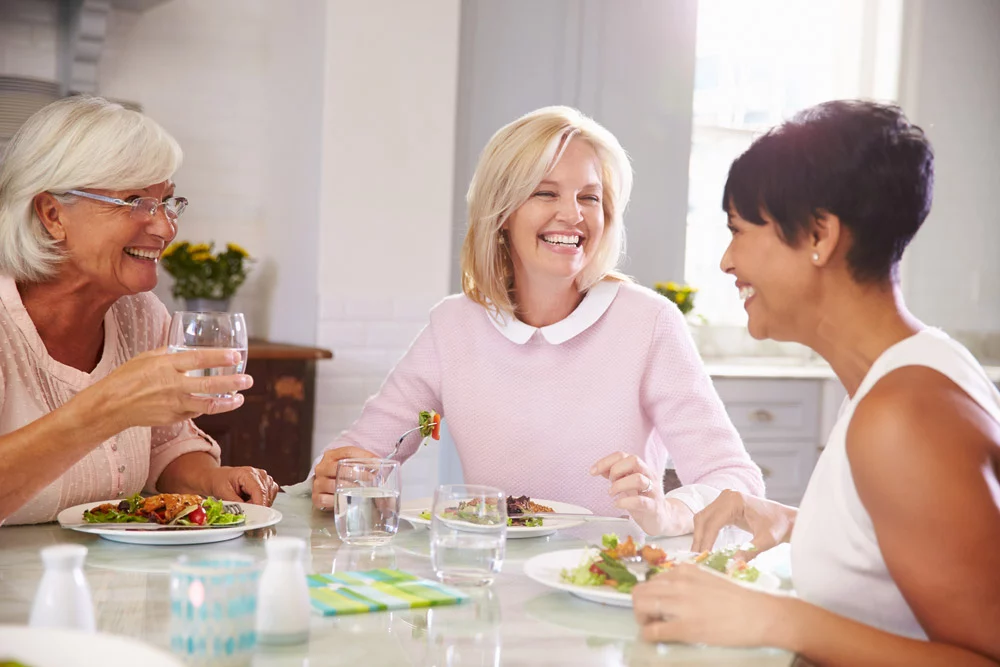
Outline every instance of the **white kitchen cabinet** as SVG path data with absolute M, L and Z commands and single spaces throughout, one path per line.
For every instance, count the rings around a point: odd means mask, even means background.
M 716 388 L 752 459 L 760 466 L 765 480 L 767 498 L 791 505 L 798 505 L 844 394 L 839 382 L 828 372 L 818 369 L 815 377 L 780 377 L 780 371 L 768 372 L 764 369 L 755 369 L 761 376 L 753 376 L 754 371 L 746 368 L 736 373 L 714 369 L 709 366 Z

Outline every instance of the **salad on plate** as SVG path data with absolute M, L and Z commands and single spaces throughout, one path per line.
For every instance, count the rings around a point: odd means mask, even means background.
M 534 502 L 527 496 L 514 497 L 509 495 L 506 500 L 507 518 L 507 526 L 536 527 L 543 526 L 544 519 L 538 517 L 518 518 L 517 515 L 528 513 L 549 513 L 554 512 L 553 508 Z M 471 500 L 459 502 L 458 506 L 453 508 L 446 508 L 443 513 L 443 518 L 464 521 L 476 524 L 495 524 L 495 513 L 479 511 L 480 499 L 476 498 Z M 429 509 L 419 513 L 419 518 L 429 521 L 433 518 Z M 487 503 L 491 502 L 488 498 Z
M 663 549 L 649 544 L 638 547 L 631 536 L 622 542 L 615 534 L 604 534 L 600 548 L 596 547 L 587 550 L 583 559 L 577 567 L 562 570 L 560 577 L 563 582 L 577 586 L 610 587 L 619 592 L 628 594 L 638 584 L 661 572 L 666 571 L 683 562 L 693 562 L 725 574 L 736 580 L 753 583 L 760 577 L 760 571 L 741 560 L 732 558 L 739 548 L 733 547 L 728 549 L 698 554 L 678 555 L 672 558 Z
M 117 503 L 105 503 L 83 512 L 83 520 L 91 524 L 113 523 L 143 523 L 189 527 L 194 528 L 203 527 L 237 525 L 245 522 L 246 514 L 229 512 L 222 501 L 211 497 L 206 498 L 195 494 L 158 494 L 144 499 L 139 493 Z

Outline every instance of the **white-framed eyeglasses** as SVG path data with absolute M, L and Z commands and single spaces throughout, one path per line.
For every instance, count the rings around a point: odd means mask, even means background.
M 151 219 L 155 216 L 159 207 L 163 205 L 167 217 L 172 220 L 176 220 L 184 211 L 188 204 L 188 199 L 181 197 L 170 197 L 163 201 L 150 197 L 142 197 L 129 201 L 79 190 L 67 190 L 65 193 L 118 206 L 131 207 L 131 218 L 142 221 Z

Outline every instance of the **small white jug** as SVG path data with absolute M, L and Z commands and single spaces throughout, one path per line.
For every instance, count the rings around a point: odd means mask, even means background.
M 29 625 L 37 627 L 68 628 L 89 632 L 96 632 L 95 614 L 90 590 L 83 573 L 83 563 L 88 550 L 84 545 L 62 544 L 41 549 L 41 555 L 45 568 L 30 614 Z

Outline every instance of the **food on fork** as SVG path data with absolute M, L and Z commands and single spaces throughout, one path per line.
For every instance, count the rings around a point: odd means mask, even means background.
M 436 440 L 440 440 L 440 431 L 441 415 L 433 411 L 420 411 L 418 419 L 418 425 L 420 430 L 420 434 L 423 438 L 422 444 L 426 445 L 428 437 Z
M 222 501 L 193 494 L 168 494 L 159 494 L 145 498 L 137 494 L 118 503 L 106 503 L 83 512 L 83 519 L 89 523 L 153 523 L 163 525 L 197 526 L 227 525 L 240 523 L 245 520 L 245 514 L 236 514 L 227 511 Z

